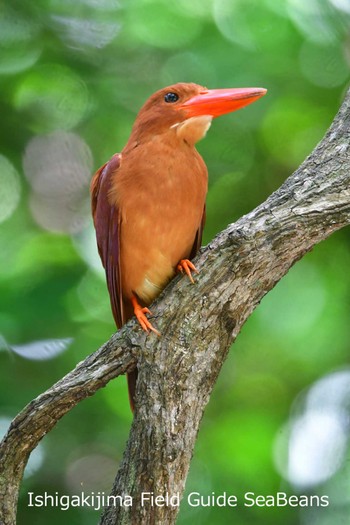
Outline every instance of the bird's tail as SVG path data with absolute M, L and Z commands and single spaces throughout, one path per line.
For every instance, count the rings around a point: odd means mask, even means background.
M 131 410 L 134 414 L 135 403 L 134 402 L 135 399 L 136 385 L 138 373 L 136 368 L 135 370 L 126 374 L 128 387 L 129 401 Z

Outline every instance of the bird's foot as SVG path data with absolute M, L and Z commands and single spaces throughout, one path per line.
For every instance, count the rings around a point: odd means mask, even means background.
M 199 272 L 195 266 L 190 260 L 186 259 L 181 259 L 177 266 L 177 270 L 182 273 L 186 273 L 191 282 L 194 284 L 194 280 L 191 271 L 196 272 L 194 273 L 199 273 Z
M 134 309 L 134 313 L 142 329 L 148 333 L 149 333 L 150 330 L 157 334 L 159 336 L 161 335 L 159 331 L 155 329 L 151 323 L 148 319 L 145 314 L 151 314 L 151 312 L 147 307 L 143 307 L 138 303 L 137 298 L 133 296 L 131 299 L 132 304 Z

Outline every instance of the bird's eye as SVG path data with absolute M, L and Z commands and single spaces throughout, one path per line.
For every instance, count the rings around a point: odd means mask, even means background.
M 173 92 L 168 92 L 164 97 L 165 102 L 169 103 L 173 103 L 177 101 L 179 98 L 179 96 L 177 94 Z

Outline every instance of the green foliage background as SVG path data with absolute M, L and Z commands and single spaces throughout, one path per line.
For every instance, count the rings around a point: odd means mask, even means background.
M 226 225 L 258 205 L 290 175 L 322 137 L 338 109 L 348 84 L 350 63 L 349 32 L 350 10 L 348 0 L 178 0 L 174 3 L 160 0 L 39 0 L 35 2 L 6 2 L 0 4 L 0 334 L 0 431 L 4 432 L 10 420 L 20 409 L 108 339 L 114 330 L 104 278 L 97 258 L 89 210 L 88 187 L 92 172 L 125 144 L 138 109 L 153 90 L 178 81 L 193 81 L 209 87 L 263 86 L 269 94 L 251 107 L 216 120 L 199 148 L 209 168 L 210 186 L 204 244 Z M 344 230 L 335 235 L 300 261 L 265 299 L 248 321 L 225 364 L 202 422 L 186 491 L 236 494 L 241 502 L 237 508 L 193 508 L 183 503 L 178 524 L 345 524 L 350 502 L 348 434 L 349 393 L 342 383 L 349 383 L 349 232 Z M 67 510 L 28 507 L 28 492 L 62 494 L 109 490 L 121 457 L 131 422 L 124 377 L 79 405 L 46 437 L 31 459 L 20 497 L 19 524 L 96 524 L 99 512 L 78 508 Z M 319 403 L 310 440 L 300 451 L 306 474 L 298 483 L 288 457 L 293 427 L 303 424 L 310 386 L 319 386 L 326 400 L 336 391 L 343 396 L 335 409 L 328 411 Z M 331 503 L 328 508 L 244 507 L 243 493 L 274 494 L 280 490 L 297 494 L 328 494 Z M 340 425 L 327 435 L 331 414 L 339 414 Z M 321 474 L 310 475 L 313 453 L 321 467 Z M 324 378 L 333 380 L 329 390 Z

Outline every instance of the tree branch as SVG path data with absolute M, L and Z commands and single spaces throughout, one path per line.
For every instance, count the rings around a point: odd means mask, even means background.
M 294 174 L 260 206 L 223 231 L 203 251 L 195 263 L 201 271 L 193 287 L 184 279 L 174 279 L 152 307 L 162 337 L 144 336 L 132 320 L 106 344 L 50 389 L 28 405 L 14 420 L 0 447 L 0 524 L 14 525 L 19 486 L 29 454 L 60 418 L 80 401 L 105 385 L 111 379 L 133 368 L 138 363 L 139 373 L 135 414 L 127 446 L 113 489 L 113 494 L 129 494 L 133 499 L 132 507 L 110 506 L 101 518 L 101 525 L 144 523 L 149 524 L 174 524 L 178 510 L 177 506 L 153 507 L 141 501 L 141 493 L 152 492 L 156 495 L 182 495 L 201 417 L 229 348 L 246 320 L 265 294 L 285 275 L 291 266 L 316 244 L 350 222 L 350 155 L 349 146 L 350 124 L 350 91 L 330 129 L 322 141 Z
M 98 389 L 104 386 L 113 378 L 135 368 L 136 360 L 133 350 L 134 346 L 131 336 L 125 329 L 116 334 L 97 351 L 78 364 L 75 369 L 30 403 L 13 420 L 7 433 L 0 445 L 0 525 L 15 523 L 15 518 L 19 487 L 22 479 L 24 469 L 31 451 L 36 447 L 41 439 L 53 428 L 60 418 L 68 412 L 83 399 L 94 394 Z

